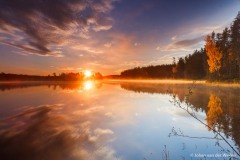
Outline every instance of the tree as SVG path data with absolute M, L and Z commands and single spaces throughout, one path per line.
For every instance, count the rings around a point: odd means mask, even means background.
M 231 73 L 232 63 L 231 54 L 229 54 L 230 52 L 230 30 L 227 28 L 225 28 L 222 33 L 223 34 L 219 33 L 218 32 L 217 37 L 216 44 L 219 49 L 220 49 L 222 53 L 221 66 L 220 72 L 222 76 L 224 79 L 229 78 L 231 77 Z
M 238 16 L 234 21 L 231 27 L 231 33 L 230 37 L 231 41 L 231 53 L 230 51 L 232 58 L 233 61 L 231 62 L 233 66 L 233 71 L 232 71 L 233 73 L 232 74 L 236 76 L 234 77 L 240 77 L 240 48 L 239 49 L 240 43 L 240 17 Z
M 209 109 L 207 113 L 207 119 L 206 117 L 207 123 L 211 128 L 215 127 L 215 126 L 220 118 L 223 114 L 223 111 L 221 105 L 222 104 L 221 99 L 217 96 L 213 94 L 211 94 L 210 97 L 208 105 Z
M 177 70 L 177 66 L 175 57 L 173 57 L 173 63 L 172 61 L 173 66 L 172 70 L 173 76 L 173 78 L 176 78 Z
M 103 79 L 103 77 L 101 73 L 97 72 L 94 74 L 94 79 L 101 80 L 99 79 Z
M 205 44 L 206 51 L 208 58 L 207 63 L 208 61 L 209 69 L 210 73 L 213 73 L 218 72 L 218 74 L 221 67 L 222 52 L 219 49 L 216 45 L 215 41 L 208 35 L 205 41 L 206 41 L 206 46 Z
M 184 76 L 185 78 L 196 79 L 201 79 L 205 77 L 206 76 L 206 72 L 204 66 L 205 54 L 206 54 L 204 50 L 200 49 L 202 50 L 195 50 L 194 53 L 187 56 L 185 58 L 184 63 L 185 61 L 184 68 Z M 180 59 L 179 64 L 181 61 Z M 183 68 L 183 65 L 182 66 Z
M 177 77 L 180 78 L 184 78 L 185 61 L 184 60 L 181 56 L 178 60 L 177 66 L 176 67 Z
M 176 78 L 177 70 L 177 66 L 176 65 L 174 66 L 173 67 L 172 69 L 173 77 Z

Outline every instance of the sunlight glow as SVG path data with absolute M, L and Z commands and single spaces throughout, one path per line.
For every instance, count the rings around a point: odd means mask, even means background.
M 84 76 L 87 78 L 91 77 L 93 75 L 92 72 L 93 71 L 87 70 L 84 71 Z
M 93 82 L 91 81 L 86 81 L 84 84 L 83 88 L 85 89 L 83 90 L 89 90 L 93 89 Z

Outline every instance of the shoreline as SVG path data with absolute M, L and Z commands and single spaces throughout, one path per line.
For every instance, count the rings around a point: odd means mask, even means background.
M 129 83 L 156 83 L 163 84 L 161 83 L 176 84 L 192 84 L 194 82 L 196 84 L 205 84 L 206 82 L 206 80 L 185 80 L 181 79 L 177 80 L 171 79 L 104 79 L 103 82 L 112 82 Z
M 209 82 L 206 80 L 192 80 L 176 79 L 177 80 L 171 79 L 104 79 L 103 82 L 112 83 L 144 83 L 161 84 L 194 84 L 200 84 L 217 87 L 240 87 L 240 83 L 226 82 Z
M 142 83 L 161 84 L 201 84 L 211 86 L 232 87 L 240 87 L 240 83 L 234 82 L 219 82 L 221 81 L 215 82 L 210 82 L 206 80 L 194 80 L 176 79 L 103 79 L 101 80 L 92 80 L 95 81 L 99 81 L 103 83 Z M 77 83 L 83 83 L 84 81 L 84 80 L 82 81 L 0 81 L 1 86 L 2 85 L 7 84 L 58 84 Z

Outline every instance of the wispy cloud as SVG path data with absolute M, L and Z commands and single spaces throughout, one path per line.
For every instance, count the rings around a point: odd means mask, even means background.
M 217 25 L 202 26 L 190 28 L 188 29 L 187 33 L 182 34 L 180 33 L 171 37 L 171 43 L 165 46 L 157 46 L 156 49 L 158 51 L 191 51 L 194 49 L 198 49 L 193 47 L 199 47 L 199 44 L 205 40 L 203 39 L 207 36 L 206 35 L 210 34 L 214 31 L 217 33 L 222 31 L 225 27 L 229 27 L 230 26 L 230 22 L 226 22 L 225 24 Z M 194 37 L 196 38 L 191 38 Z
M 230 26 L 230 23 L 232 22 L 228 22 L 225 24 L 219 25 L 215 25 L 203 27 L 200 27 L 194 28 L 192 32 L 190 33 L 195 34 L 200 34 L 204 35 L 202 34 L 206 35 L 212 33 L 213 31 L 216 32 L 222 32 L 222 30 L 226 27 Z
M 172 41 L 173 39 L 173 41 L 177 39 L 177 36 L 173 36 L 171 39 Z
M 112 28 L 112 25 L 105 25 L 107 26 L 101 25 L 97 25 L 93 27 L 93 30 L 97 32 L 100 31 L 108 30 Z
M 104 52 L 98 49 L 95 49 L 91 47 L 89 47 L 85 45 L 75 45 L 70 47 L 73 48 L 71 49 L 78 50 L 85 51 L 90 53 L 97 54 L 103 53 Z
M 112 47 L 113 43 L 111 42 L 107 42 L 109 43 L 105 43 L 104 46 L 108 48 Z
M 204 41 L 205 36 L 199 36 L 201 37 L 197 37 L 192 39 L 184 39 L 170 44 L 166 46 L 160 47 L 162 46 L 157 46 L 156 49 L 158 51 L 191 51 L 197 48 L 195 48 L 199 43 Z
M 136 42 L 134 44 L 135 47 L 142 45 L 140 43 Z
M 3 44 L 14 47 L 18 48 L 22 50 L 22 52 L 17 52 L 22 55 L 35 54 L 42 56 L 48 56 L 63 57 L 63 55 L 61 51 L 56 51 L 58 50 L 52 51 L 50 51 L 50 50 L 46 48 L 42 48 L 36 44 L 28 45 L 24 45 L 16 44 L 9 42 L 3 42 L 5 41 L 1 42 Z
M 196 38 L 191 39 L 187 39 L 175 42 L 175 43 L 172 44 L 175 46 L 186 47 L 194 45 L 204 40 L 205 36 L 201 36 Z
M 40 0 L 28 1 L 10 0 L 12 1 L 4 0 L 0 7 L 0 30 L 4 31 L 7 35 L 4 35 L 8 41 L 9 36 L 14 35 L 20 36 L 21 38 L 16 39 L 16 37 L 7 42 L 3 43 L 20 49 L 28 53 L 47 56 L 59 56 L 50 45 L 62 45 L 69 42 L 72 37 L 78 35 L 78 38 L 89 38 L 88 33 L 91 31 L 99 31 L 111 29 L 113 20 L 108 16 L 108 12 L 113 8 L 113 2 L 117 0 L 106 0 L 90 1 L 74 0 L 68 1 L 64 0 L 52 1 L 44 1 Z M 32 47 L 25 47 L 30 46 Z
M 57 69 L 65 72 L 74 72 L 80 71 L 84 70 L 80 67 L 57 67 Z

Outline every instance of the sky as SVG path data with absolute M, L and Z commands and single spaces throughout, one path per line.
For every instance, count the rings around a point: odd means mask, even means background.
M 94 71 L 100 72 L 104 75 L 113 74 L 119 74 L 123 70 L 139 66 L 167 64 L 172 63 L 173 57 L 181 57 L 193 53 L 195 49 L 199 49 L 204 46 L 204 42 L 205 36 L 213 31 L 217 32 L 221 32 L 225 27 L 229 27 L 240 10 L 240 0 L 161 0 L 0 0 L 0 72 L 10 73 L 46 75 L 54 73 L 71 72 L 80 72 L 87 69 Z

